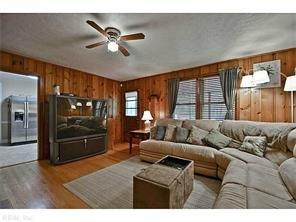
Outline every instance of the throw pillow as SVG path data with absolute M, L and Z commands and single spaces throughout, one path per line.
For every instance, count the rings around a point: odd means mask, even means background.
M 163 140 L 165 136 L 166 128 L 166 126 L 157 126 L 156 139 L 157 140 Z
M 177 127 L 176 128 L 176 137 L 175 142 L 180 143 L 186 143 L 186 141 L 188 137 L 190 130 L 185 128 Z
M 150 128 L 150 139 L 156 139 L 157 130 L 157 126 L 154 126 Z
M 190 132 L 189 136 L 186 141 L 188 143 L 198 145 L 205 145 L 205 144 L 202 140 L 205 138 L 208 133 L 208 131 L 206 131 L 195 126 L 192 126 L 192 128 Z
M 267 145 L 267 141 L 266 137 L 258 136 L 246 136 L 244 139 L 242 146 L 239 149 L 239 150 L 250 153 L 256 155 L 263 158 L 265 150 Z
M 209 133 L 203 140 L 206 144 L 217 149 L 221 149 L 224 148 L 229 145 L 229 144 L 232 140 L 232 139 L 224 135 L 217 130 L 214 129 L 209 132 Z
M 165 141 L 174 141 L 175 139 L 175 132 L 176 126 L 168 124 L 167 128 L 166 129 L 164 140 Z

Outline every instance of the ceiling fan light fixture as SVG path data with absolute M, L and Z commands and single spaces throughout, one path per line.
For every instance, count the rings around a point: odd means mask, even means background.
M 112 52 L 117 52 L 119 47 L 117 43 L 114 41 L 110 41 L 108 44 L 108 50 Z

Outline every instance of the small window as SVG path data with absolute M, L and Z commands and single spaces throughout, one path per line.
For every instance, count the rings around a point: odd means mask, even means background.
M 138 115 L 137 110 L 138 112 L 138 92 L 136 91 L 132 91 L 130 92 L 126 92 L 125 95 L 125 116 L 129 116 L 133 117 Z
M 177 101 L 175 110 L 174 114 L 174 118 L 179 119 L 196 119 L 196 86 L 197 82 L 195 78 L 191 80 L 181 81 L 179 84 L 179 89 L 177 97 Z

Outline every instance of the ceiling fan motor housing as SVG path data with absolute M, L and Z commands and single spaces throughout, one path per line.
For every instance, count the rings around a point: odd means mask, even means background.
M 107 27 L 105 30 L 106 34 L 107 32 L 107 37 L 109 41 L 117 42 L 119 39 L 121 35 L 121 33 L 118 29 L 111 27 Z

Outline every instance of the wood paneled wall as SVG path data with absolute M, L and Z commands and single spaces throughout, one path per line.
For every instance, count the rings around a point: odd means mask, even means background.
M 113 102 L 113 117 L 108 119 L 108 149 L 112 149 L 115 143 L 121 142 L 121 133 L 120 129 L 121 121 L 121 90 L 120 83 L 116 81 L 80 71 L 60 66 L 37 60 L 9 53 L 5 52 L 0 52 L 0 70 L 5 71 L 22 74 L 30 74 L 39 76 L 39 131 L 38 140 L 40 145 L 39 154 L 39 159 L 44 159 L 49 157 L 48 126 L 48 95 L 52 93 L 52 88 L 55 83 L 61 86 L 61 92 L 69 93 L 73 93 L 83 97 L 107 99 L 111 98 Z
M 133 90 L 139 90 L 140 104 L 140 113 L 142 114 L 144 110 L 149 109 L 156 119 L 161 118 L 168 117 L 167 88 L 167 80 L 171 78 L 180 77 L 178 78 L 186 79 L 217 75 L 219 69 L 234 67 L 242 67 L 247 70 L 251 69 L 253 67 L 253 63 L 263 62 L 277 59 L 281 60 L 281 71 L 284 73 L 289 75 L 293 73 L 294 68 L 296 65 L 296 48 L 267 53 L 255 56 L 220 62 L 201 66 L 152 76 L 124 82 L 122 92 Z M 283 88 L 285 79 L 282 78 L 282 88 L 256 89 L 239 89 L 237 100 L 237 109 L 236 118 L 242 120 L 264 121 L 273 122 L 287 122 L 291 121 L 290 108 L 290 93 L 283 91 Z M 156 98 L 148 99 L 150 94 L 157 94 L 161 96 L 158 102 Z M 143 127 L 143 121 L 141 121 L 140 127 Z
M 52 87 L 55 83 L 61 86 L 61 92 L 74 93 L 83 97 L 106 98 L 104 99 L 112 98 L 113 102 L 113 117 L 108 119 L 109 134 L 108 137 L 108 148 L 112 149 L 115 143 L 121 142 L 123 137 L 123 130 L 120 126 L 124 126 L 123 109 L 123 91 L 139 90 L 140 108 L 140 114 L 147 109 L 151 111 L 155 119 L 168 117 L 167 86 L 168 79 L 178 77 L 182 79 L 186 79 L 217 75 L 219 69 L 234 67 L 242 67 L 248 71 L 254 63 L 280 59 L 281 61 L 281 71 L 288 75 L 292 74 L 296 63 L 296 49 L 294 48 L 259 55 L 250 57 L 230 60 L 201 66 L 152 76 L 123 82 L 121 87 L 119 82 L 95 75 L 72 69 L 29 58 L 6 52 L 0 52 L 0 70 L 5 71 L 23 74 L 31 74 L 39 76 L 39 113 L 40 117 L 39 126 L 39 142 L 41 146 L 39 154 L 40 159 L 48 158 L 49 154 L 47 105 L 48 95 L 52 93 Z M 283 91 L 283 87 L 279 88 L 261 89 L 240 89 L 237 98 L 237 108 L 236 119 L 247 120 L 277 122 L 288 122 L 291 120 L 290 109 L 290 94 Z M 156 97 L 149 98 L 150 94 L 156 94 L 160 96 L 159 101 Z M 140 121 L 140 127 L 143 128 L 143 121 Z M 282 78 L 282 86 L 286 79 Z

